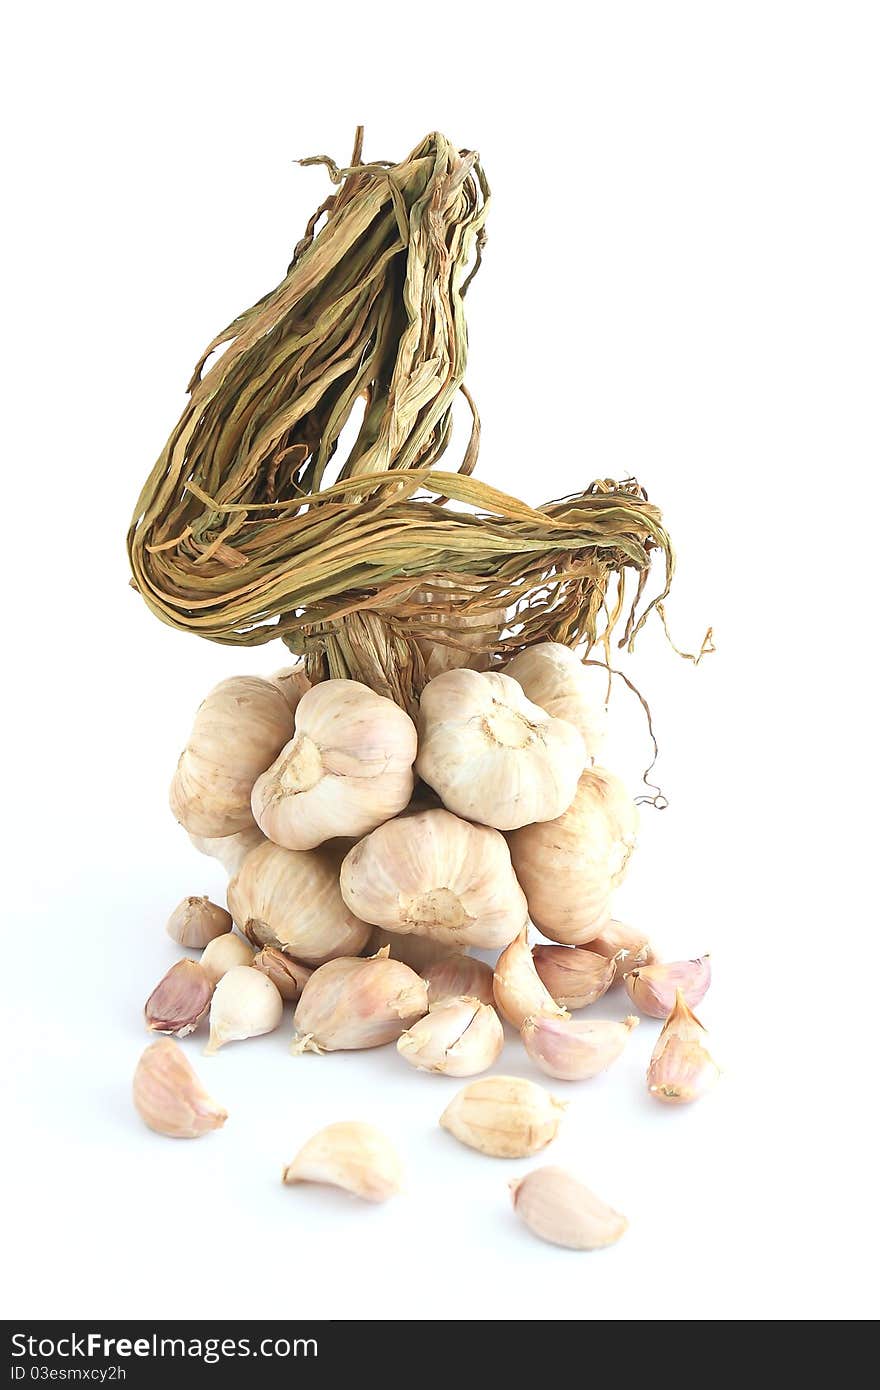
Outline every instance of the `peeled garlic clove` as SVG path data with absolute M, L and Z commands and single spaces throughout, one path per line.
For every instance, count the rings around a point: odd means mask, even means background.
M 554 1016 L 568 1018 L 568 1012 L 557 1003 L 548 991 L 538 975 L 533 957 L 528 945 L 528 929 L 526 926 L 499 957 L 494 971 L 493 990 L 496 1004 L 503 1017 L 519 1029 L 527 1017 Z
M 532 1171 L 523 1178 L 510 1183 L 513 1205 L 517 1215 L 536 1236 L 550 1243 L 572 1249 L 591 1250 L 614 1244 L 627 1229 L 627 1219 L 609 1207 L 572 1175 L 559 1167 L 547 1166 Z
M 613 982 L 616 974 L 616 961 L 580 947 L 539 945 L 534 947 L 532 953 L 537 973 L 554 1000 L 562 1007 L 572 1009 L 586 1007 L 604 995 Z
M 408 714 L 393 701 L 355 680 L 329 679 L 314 686 L 301 697 L 295 713 L 295 734 L 253 786 L 252 803 L 253 817 L 271 840 L 291 850 L 303 851 L 315 848 L 331 838 L 362 836 L 405 808 L 413 792 L 413 767 L 417 749 L 416 728 Z
M 400 1192 L 402 1184 L 402 1166 L 398 1155 L 385 1135 L 371 1124 L 353 1122 L 341 1122 L 326 1127 L 309 1139 L 290 1164 L 283 1171 L 282 1179 L 285 1184 L 308 1182 L 337 1186 L 365 1200 L 381 1203 Z
M 605 740 L 607 727 L 608 672 L 595 666 L 586 666 L 573 650 L 560 643 L 544 642 L 531 646 L 513 658 L 504 668 L 504 673 L 518 681 L 528 698 L 555 718 L 563 719 L 577 728 L 581 735 L 591 761 L 597 757 Z
M 698 1005 L 708 990 L 711 980 L 711 967 L 709 954 L 696 959 L 669 963 L 660 963 L 638 968 L 624 975 L 623 983 L 633 1003 L 645 1015 L 656 1018 L 666 1018 L 675 1004 L 677 990 L 681 990 L 687 1004 L 691 1007 Z
M 470 1084 L 458 1092 L 441 1117 L 440 1124 L 462 1143 L 487 1155 L 512 1158 L 525 1157 L 542 1149 L 555 1137 L 565 1106 L 540 1086 L 522 1078 L 501 1076 L 493 1076 Z
M 622 781 L 603 768 L 593 766 L 582 773 L 573 802 L 559 818 L 551 823 L 528 825 L 508 837 L 514 869 L 528 901 L 531 920 L 545 936 L 564 944 L 587 945 L 604 930 L 609 919 L 611 896 L 624 878 L 636 838 L 639 812 Z
M 235 834 L 221 837 L 208 837 L 196 835 L 189 831 L 189 840 L 199 852 L 220 862 L 230 878 L 237 873 L 249 851 L 266 842 L 266 838 L 255 824 Z
M 571 803 L 588 756 L 581 736 L 571 724 L 554 718 L 527 698 L 520 684 L 505 674 L 457 669 L 438 675 L 425 686 L 420 700 L 417 772 L 440 796 L 445 806 L 460 816 L 504 831 L 541 821 L 549 821 L 561 815 Z
M 135 1107 L 147 1126 L 158 1133 L 174 1138 L 196 1138 L 223 1126 L 227 1118 L 227 1111 L 216 1104 L 204 1090 L 181 1048 L 168 1038 L 151 1044 L 143 1052 L 134 1074 L 132 1094 Z
M 190 736 L 173 778 L 169 799 L 174 816 L 191 834 L 213 838 L 229 836 L 252 826 L 251 794 L 254 783 L 293 735 L 293 717 L 284 696 L 274 684 L 257 677 L 234 677 L 215 686 L 198 709 Z
M 295 1034 L 291 1050 L 295 1053 L 365 1049 L 390 1043 L 427 1012 L 427 985 L 414 971 L 403 963 L 389 958 L 387 947 L 369 959 L 342 958 L 327 963 L 315 971 L 305 985 L 294 1015 Z
M 587 947 L 590 951 L 616 960 L 616 978 L 620 979 L 625 974 L 635 969 L 655 962 L 656 957 L 649 941 L 644 933 L 611 918 L 607 923 L 599 935 L 588 942 Z
M 299 662 L 292 665 L 282 668 L 273 673 L 269 679 L 283 694 L 292 713 L 296 712 L 297 707 L 304 694 L 311 688 L 311 684 L 305 672 L 304 662 Z
M 200 958 L 200 962 L 214 987 L 230 969 L 253 964 L 254 951 L 252 946 L 234 932 L 230 930 L 222 936 L 218 936 L 206 946 Z
M 436 1005 L 410 1029 L 403 1033 L 397 1042 L 397 1050 L 407 1063 L 418 1069 L 458 1077 L 472 1076 L 484 1071 L 496 1061 L 504 1046 L 503 1027 L 494 1007 L 474 998 L 450 999 Z
M 331 845 L 307 852 L 291 851 L 266 841 L 248 854 L 227 890 L 227 903 L 237 925 L 255 946 L 273 946 L 311 966 L 321 964 L 334 957 L 356 955 L 366 946 L 371 928 L 356 918 L 343 901 L 339 881 L 340 851 Z
M 166 927 L 169 936 L 181 946 L 193 948 L 203 948 L 209 941 L 232 929 L 232 918 L 226 910 L 213 903 L 205 896 L 191 896 L 183 899 L 171 914 Z
M 212 982 L 200 963 L 187 959 L 177 962 L 165 975 L 148 998 L 144 1011 L 147 1027 L 152 1031 L 184 1037 L 193 1031 L 210 1007 L 213 989 Z
M 706 1031 L 687 1005 L 682 989 L 678 989 L 674 1006 L 664 1025 L 654 1049 L 647 1073 L 649 1092 L 662 1102 L 676 1104 L 689 1103 L 701 1097 L 715 1084 L 720 1073 L 718 1068 L 703 1044 Z
M 527 920 L 526 900 L 514 874 L 506 841 L 498 831 L 468 822 L 441 808 L 408 814 L 385 823 L 353 847 L 346 856 L 340 872 L 340 889 L 349 909 L 359 917 L 396 933 L 422 935 L 452 948 L 459 946 L 500 947 L 507 944 Z
M 494 1006 L 495 1000 L 492 968 L 484 962 L 464 954 L 445 955 L 429 965 L 420 972 L 428 987 L 428 1002 L 431 1007 L 450 999 L 468 996 Z
M 530 1057 L 547 1075 L 566 1080 L 582 1080 L 591 1078 L 603 1071 L 621 1055 L 631 1030 L 640 1022 L 635 1016 L 629 1016 L 623 1021 L 540 1018 L 526 1019 L 521 1030 L 522 1041 Z
M 294 960 L 283 952 L 267 946 L 255 955 L 251 963 L 256 968 L 272 980 L 284 1000 L 294 1001 L 299 998 L 307 981 L 313 973 L 311 969 Z
M 247 965 L 234 966 L 220 980 L 214 992 L 210 1016 L 210 1041 L 204 1053 L 211 1055 L 228 1042 L 262 1035 L 274 1030 L 282 1019 L 283 1001 L 277 988 L 267 976 Z

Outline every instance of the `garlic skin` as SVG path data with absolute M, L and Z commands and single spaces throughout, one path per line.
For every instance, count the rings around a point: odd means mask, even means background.
M 543 1017 L 527 1019 L 522 1026 L 521 1035 L 527 1053 L 541 1070 L 554 1078 L 575 1081 L 593 1078 L 606 1069 L 621 1055 L 632 1029 L 638 1025 L 638 1018 L 630 1016 L 621 1022 L 602 1020 L 563 1019 Z
M 251 962 L 252 966 L 270 978 L 285 1001 L 295 1001 L 299 998 L 306 983 L 313 973 L 310 968 L 293 959 L 275 948 L 266 946 L 256 954 Z
M 356 1122 L 340 1122 L 326 1127 L 310 1138 L 283 1172 L 282 1180 L 285 1184 L 316 1183 L 337 1186 L 364 1200 L 382 1202 L 399 1193 L 402 1186 L 403 1170 L 399 1157 L 387 1137 L 372 1125 Z
M 532 952 L 536 970 L 541 980 L 557 1004 L 567 1009 L 576 1009 L 588 1006 L 603 996 L 615 980 L 618 963 L 614 957 L 610 959 L 584 948 L 558 945 L 536 945 Z
M 446 613 L 425 613 L 418 616 L 418 622 L 438 628 L 438 639 L 415 638 L 425 664 L 426 673 L 429 680 L 444 672 L 462 667 L 480 671 L 488 670 L 490 662 L 489 654 L 478 649 L 487 632 L 499 637 L 506 623 L 506 610 L 502 608 L 462 610 L 467 601 L 468 587 L 463 575 L 454 581 L 437 576 L 431 578 L 430 585 L 416 591 L 413 596 L 414 602 L 428 604 L 448 601 L 451 605 Z M 447 601 L 446 590 L 453 591 Z M 470 590 L 477 597 L 480 590 Z M 455 644 L 449 646 L 441 637 Z
M 271 683 L 277 687 L 285 697 L 290 710 L 294 715 L 302 697 L 311 687 L 311 683 L 306 674 L 304 662 L 298 662 L 275 671 L 269 678 Z
M 616 979 L 620 979 L 627 973 L 644 965 L 653 964 L 656 960 L 656 955 L 646 935 L 640 931 L 614 919 L 610 919 L 603 928 L 600 934 L 587 943 L 588 950 L 616 961 Z
M 689 1008 L 682 990 L 678 989 L 673 1007 L 656 1043 L 647 1072 L 648 1090 L 656 1099 L 665 1103 L 678 1104 L 690 1103 L 698 1099 L 714 1086 L 720 1074 L 719 1069 L 702 1043 L 707 1032 Z
M 201 949 L 214 939 L 231 930 L 232 918 L 226 910 L 213 903 L 205 896 L 191 896 L 183 899 L 174 910 L 166 925 L 166 931 L 173 940 L 184 947 Z
M 422 970 L 421 974 L 427 985 L 429 1008 L 451 999 L 466 996 L 494 1006 L 495 1001 L 493 969 L 485 962 L 461 953 L 445 955 Z
M 513 658 L 504 668 L 504 673 L 518 681 L 529 699 L 553 717 L 565 720 L 580 732 L 591 763 L 599 756 L 606 738 L 608 720 L 607 703 L 609 674 L 595 666 L 585 666 L 575 652 L 561 643 L 544 642 L 533 645 Z
M 227 903 L 237 926 L 256 947 L 271 946 L 312 967 L 335 957 L 356 955 L 365 947 L 370 935 L 370 926 L 354 917 L 341 897 L 339 882 L 339 853 L 329 846 L 310 852 L 289 851 L 267 841 L 250 853 L 228 886 Z
M 417 974 L 403 963 L 389 958 L 386 947 L 375 956 L 367 959 L 336 959 L 318 968 L 305 985 L 294 1015 L 295 1032 L 291 1050 L 294 1054 L 371 1048 L 393 1042 L 427 1012 L 427 985 Z
M 180 759 L 170 788 L 170 804 L 174 816 L 191 834 L 213 838 L 230 836 L 253 825 L 251 794 L 254 783 L 293 735 L 293 717 L 286 700 L 275 685 L 258 677 L 234 677 L 215 686 L 198 709 L 189 739 Z
M 230 929 L 225 935 L 217 937 L 206 946 L 200 958 L 200 963 L 214 988 L 229 970 L 241 966 L 248 966 L 253 963 L 254 951 L 251 945 Z
M 605 769 L 593 766 L 582 773 L 573 803 L 557 820 L 516 830 L 509 838 L 513 867 L 528 901 L 531 919 L 544 935 L 562 944 L 585 945 L 601 934 L 610 917 L 610 898 L 624 877 L 635 842 L 638 823 L 638 810 L 620 780 Z
M 193 1139 L 222 1127 L 228 1117 L 227 1111 L 213 1101 L 201 1085 L 182 1049 L 169 1039 L 162 1039 L 148 1046 L 139 1059 L 132 1082 L 132 1099 L 137 1112 L 149 1128 L 167 1137 Z
M 675 1005 L 679 988 L 688 1007 L 696 1007 L 704 997 L 711 982 L 711 964 L 709 954 L 696 959 L 667 963 L 659 963 L 635 969 L 624 975 L 623 983 L 634 1005 L 644 1014 L 650 1017 L 665 1019 Z
M 189 834 L 190 841 L 199 852 L 220 862 L 230 878 L 237 873 L 250 850 L 266 842 L 266 838 L 255 824 L 233 835 L 214 838 Z
M 440 1124 L 462 1143 L 487 1155 L 506 1158 L 526 1157 L 545 1147 L 555 1137 L 566 1105 L 552 1096 L 540 1086 L 520 1077 L 493 1076 L 470 1084 L 459 1091 L 441 1117 Z
M 210 1040 L 204 1055 L 212 1055 L 228 1042 L 242 1040 L 272 1032 L 282 1019 L 283 1003 L 280 993 L 269 978 L 249 965 L 240 965 L 228 970 L 217 984 L 211 1005 L 210 1020 Z
M 561 815 L 573 800 L 587 756 L 580 734 L 571 724 L 553 718 L 526 698 L 521 686 L 507 675 L 458 669 L 436 676 L 423 690 L 420 703 L 417 772 L 438 793 L 447 809 L 463 817 L 506 832 L 539 821 L 550 821 Z
M 296 709 L 294 737 L 280 752 L 270 767 L 255 781 L 251 803 L 255 820 L 270 839 L 288 849 L 300 851 L 312 849 L 335 837 L 360 837 L 403 810 L 411 798 L 414 782 L 412 769 L 418 743 L 415 726 L 404 709 L 356 681 L 335 679 L 320 682 L 303 695 Z
M 475 998 L 462 997 L 449 999 L 430 1008 L 428 1013 L 398 1039 L 397 1050 L 406 1061 L 417 1069 L 457 1077 L 466 1077 L 476 1075 L 486 1070 L 497 1060 L 504 1046 L 503 1026 L 494 1008 Z
M 535 1170 L 509 1184 L 515 1213 L 537 1237 L 550 1243 L 572 1249 L 592 1251 L 615 1243 L 627 1229 L 628 1223 L 625 1217 L 608 1206 L 572 1175 L 560 1167 L 546 1166 Z
M 569 1017 L 567 1010 L 558 1004 L 546 988 L 536 970 L 534 959 L 528 945 L 528 926 L 526 926 L 498 958 L 493 977 L 493 990 L 496 1006 L 506 1020 L 519 1029 L 527 1018 L 543 1016 Z
M 527 921 L 527 902 L 514 874 L 504 836 L 484 826 L 473 825 L 444 810 L 426 810 L 400 817 L 379 827 L 350 850 L 342 864 L 340 886 L 344 901 L 356 916 L 399 934 L 415 933 L 452 947 L 464 946 L 497 947 L 506 945 Z
M 177 962 L 165 975 L 148 998 L 144 1010 L 147 1027 L 152 1031 L 183 1038 L 192 1032 L 208 1011 L 212 1000 L 213 983 L 200 963 L 187 959 Z

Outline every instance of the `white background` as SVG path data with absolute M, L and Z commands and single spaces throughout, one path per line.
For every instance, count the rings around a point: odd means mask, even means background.
M 4 891 L 3 1310 L 7 1316 L 283 1316 L 538 1319 L 843 1319 L 876 1315 L 876 864 L 876 481 L 880 233 L 876 6 L 847 3 L 420 5 L 279 5 L 247 4 L 19 6 L 4 47 L 3 410 Z M 543 1160 L 504 1164 L 463 1150 L 435 1124 L 456 1083 L 408 1072 L 393 1050 L 320 1059 L 288 1057 L 289 1018 L 276 1035 L 202 1059 L 197 1038 L 186 1049 L 231 1117 L 224 1131 L 196 1144 L 166 1142 L 143 1129 L 128 1101 L 145 995 L 175 957 L 163 921 L 182 894 L 224 891 L 221 869 L 194 853 L 166 810 L 166 786 L 198 700 L 219 677 L 281 665 L 282 650 L 236 653 L 163 628 L 128 587 L 123 537 L 137 492 L 183 403 L 183 384 L 206 339 L 280 278 L 309 213 L 328 192 L 323 170 L 296 168 L 294 157 L 324 150 L 345 161 L 356 121 L 367 122 L 366 156 L 399 158 L 432 127 L 481 152 L 495 193 L 485 265 L 467 300 L 473 352 L 468 378 L 484 417 L 480 475 L 536 503 L 602 476 L 637 475 L 662 506 L 681 558 L 669 615 L 680 646 L 714 625 L 719 651 L 695 670 L 649 629 L 628 667 L 654 706 L 668 811 L 649 812 L 617 913 L 647 927 L 668 956 L 713 951 L 716 979 L 701 1011 L 725 1077 L 709 1100 L 679 1113 L 650 1102 L 642 1080 L 656 1025 L 644 1022 L 624 1059 L 603 1079 L 564 1091 L 572 1107 L 547 1160 L 567 1164 L 631 1218 L 628 1235 L 608 1252 L 582 1256 L 539 1244 L 510 1215 L 505 1182 Z M 279 1170 L 314 1129 L 343 1117 L 373 1119 L 397 1141 L 409 1171 L 407 1195 L 376 1210 L 320 1189 L 282 1189 Z M 617 768 L 636 790 L 645 734 L 625 694 L 615 705 Z M 513 1039 L 503 1069 L 535 1076 Z M 622 1016 L 613 995 L 596 1011 Z

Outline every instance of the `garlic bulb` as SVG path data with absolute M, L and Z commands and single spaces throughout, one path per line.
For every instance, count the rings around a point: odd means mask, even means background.
M 506 610 L 502 608 L 461 610 L 467 599 L 468 587 L 463 576 L 454 581 L 440 577 L 431 577 L 430 586 L 416 591 L 413 596 L 414 601 L 429 604 L 443 601 L 447 596 L 441 591 L 454 590 L 448 601 L 450 605 L 448 612 L 421 614 L 418 621 L 437 628 L 437 639 L 416 638 L 416 643 L 425 663 L 426 673 L 429 680 L 446 671 L 462 667 L 482 671 L 489 668 L 489 654 L 479 649 L 487 633 L 497 638 L 505 626 Z M 478 596 L 479 589 L 470 591 Z
M 590 760 L 594 761 L 600 752 L 605 740 L 607 728 L 608 673 L 594 666 L 585 666 L 575 652 L 561 643 L 543 642 L 530 647 L 513 658 L 504 668 L 505 674 L 517 680 L 530 700 L 545 710 L 553 717 L 565 720 L 580 731 Z
M 228 1042 L 259 1036 L 274 1030 L 282 1020 L 283 1002 L 278 989 L 267 976 L 246 965 L 234 967 L 225 973 L 217 984 L 211 1004 L 210 1023 L 210 1039 L 205 1055 L 211 1055 Z
M 228 1117 L 227 1111 L 215 1103 L 201 1085 L 182 1049 L 169 1039 L 162 1039 L 147 1047 L 138 1062 L 133 1081 L 132 1096 L 135 1108 L 146 1125 L 157 1133 L 173 1138 L 196 1138 L 222 1127 Z
M 269 679 L 283 694 L 292 713 L 294 714 L 303 695 L 311 688 L 311 684 L 305 672 L 304 662 L 298 662 L 292 665 L 282 668 L 273 673 Z
M 592 1250 L 608 1246 L 617 1241 L 627 1228 L 627 1219 L 609 1207 L 569 1173 L 555 1166 L 547 1166 L 532 1171 L 510 1184 L 514 1210 L 533 1234 L 550 1243 L 576 1250 Z
M 498 947 L 507 944 L 527 920 L 526 900 L 513 872 L 504 836 L 484 826 L 473 825 L 444 810 L 429 810 L 400 817 L 379 827 L 349 851 L 342 865 L 339 883 L 344 901 L 358 917 L 400 934 L 415 933 L 452 946 Z
M 428 987 L 428 1006 L 433 1006 L 450 999 L 465 996 L 478 999 L 483 1003 L 494 1005 L 493 969 L 484 962 L 464 954 L 446 955 L 427 966 L 420 972 Z
M 361 836 L 407 807 L 414 785 L 412 767 L 416 755 L 417 737 L 414 723 L 398 705 L 354 680 L 326 680 L 308 690 L 296 708 L 294 738 L 281 750 L 274 763 L 254 782 L 252 801 L 253 814 L 261 829 L 277 844 L 299 851 L 315 848 L 331 838 Z
M 674 1007 L 679 989 L 687 1006 L 696 1007 L 707 993 L 711 980 L 711 964 L 709 955 L 692 960 L 655 964 L 635 969 L 623 977 L 623 983 L 633 1003 L 642 1013 L 655 1018 L 665 1018 Z
M 344 958 L 331 961 L 315 971 L 305 985 L 294 1015 L 295 1035 L 291 1050 L 295 1053 L 364 1049 L 391 1043 L 427 1012 L 427 988 L 424 981 L 403 963 L 389 958 L 385 947 L 378 955 L 367 959 Z
M 310 1138 L 283 1172 L 282 1180 L 286 1185 L 307 1182 L 337 1186 L 365 1200 L 379 1202 L 386 1200 L 401 1191 L 403 1171 L 399 1157 L 387 1137 L 372 1125 L 355 1122 L 341 1122 L 326 1127 Z
M 519 1029 L 527 1018 L 542 1016 L 568 1017 L 568 1012 L 554 1000 L 538 975 L 533 957 L 528 945 L 528 928 L 527 925 L 499 957 L 494 971 L 493 990 L 496 1004 L 503 1017 Z
M 186 959 L 177 962 L 165 975 L 150 995 L 145 1006 L 145 1018 L 148 1028 L 152 1031 L 183 1037 L 192 1032 L 207 1012 L 211 1003 L 213 983 L 200 963 Z
M 402 961 L 421 975 L 431 963 L 446 955 L 449 949 L 447 943 L 423 936 L 418 936 L 413 933 L 403 934 L 374 926 L 363 954 L 374 955 L 387 945 L 391 958 Z
M 235 677 L 217 684 L 199 707 L 187 745 L 181 755 L 170 789 L 170 805 L 175 817 L 191 834 L 214 838 L 232 835 L 253 825 L 251 794 L 255 780 L 271 763 L 293 734 L 293 716 L 284 697 L 274 684 L 256 677 Z
M 536 970 L 543 983 L 556 1002 L 566 1009 L 576 1009 L 589 1006 L 604 995 L 615 979 L 617 964 L 615 957 L 610 959 L 581 947 L 537 945 L 532 952 Z
M 307 981 L 313 973 L 311 969 L 294 960 L 283 952 L 267 945 L 255 955 L 251 963 L 254 967 L 269 977 L 275 985 L 284 1000 L 293 1001 L 299 998 Z
M 640 1022 L 635 1016 L 629 1016 L 622 1022 L 541 1017 L 527 1019 L 522 1026 L 521 1035 L 527 1053 L 546 1074 L 563 1080 L 582 1080 L 591 1078 L 603 1071 L 621 1054 L 631 1031 Z
M 340 894 L 338 852 L 328 848 L 307 852 L 289 851 L 267 841 L 248 855 L 227 889 L 227 902 L 236 924 L 256 946 L 270 945 L 309 965 L 320 964 L 336 956 L 353 956 L 365 947 L 371 928 L 351 914 Z
M 220 862 L 230 878 L 236 874 L 250 850 L 265 842 L 266 838 L 255 824 L 233 835 L 213 838 L 189 834 L 189 839 L 199 852 Z
M 611 918 L 603 928 L 600 934 L 587 943 L 589 951 L 610 959 L 614 957 L 616 964 L 615 979 L 621 979 L 626 973 L 644 965 L 654 963 L 656 957 L 653 949 L 645 933 Z
M 542 1149 L 555 1137 L 566 1105 L 552 1096 L 542 1087 L 520 1077 L 493 1076 L 468 1085 L 458 1092 L 441 1116 L 440 1124 L 462 1143 L 487 1155 L 509 1158 L 525 1157 Z
M 495 1009 L 475 998 L 452 998 L 436 1005 L 398 1039 L 397 1050 L 407 1063 L 418 1069 L 458 1077 L 472 1076 L 484 1071 L 496 1061 L 504 1046 L 504 1031 Z
M 252 965 L 254 954 L 254 948 L 240 936 L 230 930 L 225 934 L 214 939 L 205 947 L 200 958 L 200 963 L 214 987 L 229 970 L 238 966 Z
M 190 896 L 182 900 L 171 915 L 166 925 L 166 931 L 173 940 L 184 947 L 201 948 L 213 939 L 229 931 L 232 926 L 232 918 L 226 910 L 213 903 L 205 896 Z
M 419 725 L 420 737 L 416 768 L 420 776 L 437 791 L 447 808 L 461 816 L 505 831 L 558 817 L 570 805 L 587 758 L 582 738 L 572 725 L 554 718 L 527 699 L 520 685 L 507 675 L 459 669 L 442 674 L 428 683 L 421 696 Z
M 573 804 L 556 821 L 519 828 L 509 839 L 514 869 L 527 897 L 531 919 L 543 934 L 558 942 L 577 945 L 589 943 L 602 931 L 610 915 L 609 906 L 612 893 L 622 880 L 635 843 L 639 812 L 620 780 L 604 769 L 592 767 L 582 773 Z
M 715 1084 L 719 1075 L 719 1069 L 703 1044 L 705 1030 L 688 1006 L 680 987 L 676 992 L 674 1005 L 666 1021 L 653 1051 L 647 1074 L 649 1091 L 659 1101 L 676 1104 L 689 1103 L 701 1097 Z

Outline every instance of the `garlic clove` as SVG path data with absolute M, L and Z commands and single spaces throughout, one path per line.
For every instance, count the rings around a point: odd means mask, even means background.
M 382 1132 L 370 1124 L 355 1122 L 339 1122 L 324 1128 L 307 1141 L 291 1163 L 283 1170 L 282 1179 L 285 1184 L 308 1182 L 337 1186 L 365 1200 L 383 1202 L 401 1191 L 403 1174 L 401 1162 L 393 1146 Z
M 689 1103 L 703 1096 L 716 1082 L 720 1074 L 717 1066 L 703 1044 L 706 1031 L 687 1005 L 683 991 L 679 988 L 676 992 L 675 1004 L 666 1021 L 653 1051 L 647 1074 L 649 1092 L 659 1101 L 676 1104 Z
M 132 1096 L 135 1107 L 145 1124 L 157 1133 L 176 1138 L 196 1138 L 223 1126 L 227 1118 L 227 1111 L 216 1104 L 204 1090 L 182 1049 L 168 1038 L 150 1044 L 140 1057 L 133 1079 Z
M 226 910 L 210 901 L 207 896 L 189 896 L 180 902 L 168 920 L 166 927 L 168 935 L 176 942 L 185 947 L 202 949 L 209 941 L 232 929 L 232 917 Z
M 247 965 L 232 967 L 220 980 L 214 992 L 210 1015 L 210 1040 L 204 1055 L 212 1055 L 226 1043 L 262 1035 L 274 1030 L 282 1019 L 283 1001 L 277 988 L 267 976 Z
M 256 968 L 272 980 L 284 1000 L 295 1001 L 299 998 L 306 983 L 314 971 L 303 965 L 281 951 L 267 946 L 255 955 L 251 963 Z
M 614 981 L 618 964 L 615 958 L 609 959 L 586 948 L 558 945 L 538 945 L 533 948 L 532 953 L 537 973 L 553 999 L 563 1008 L 576 1009 L 588 1006 L 603 996 Z
M 691 1007 L 698 1005 L 705 995 L 711 982 L 711 967 L 709 954 L 697 959 L 667 963 L 659 963 L 635 969 L 624 975 L 623 983 L 633 1003 L 645 1015 L 656 1018 L 666 1018 L 674 1006 L 677 992 L 680 988 L 686 1002 Z
M 527 1017 L 546 1016 L 569 1017 L 567 1011 L 557 1003 L 548 991 L 538 975 L 533 957 L 528 945 L 528 925 L 500 955 L 495 967 L 493 985 L 495 1002 L 502 1016 L 519 1029 Z
M 462 1143 L 487 1155 L 510 1158 L 525 1157 L 542 1149 L 555 1138 L 566 1104 L 552 1096 L 542 1087 L 522 1078 L 503 1076 L 493 1076 L 469 1084 L 458 1092 L 441 1116 L 440 1124 Z
M 446 955 L 428 965 L 420 972 L 428 987 L 428 1004 L 432 1007 L 446 1000 L 466 996 L 477 999 L 486 1004 L 495 1005 L 493 971 L 485 962 L 461 953 Z
M 218 936 L 206 946 L 200 958 L 200 963 L 207 974 L 213 986 L 217 985 L 221 978 L 230 970 L 239 966 L 248 966 L 253 963 L 254 953 L 253 947 L 241 937 L 231 930 L 221 936 Z
M 462 997 L 449 999 L 432 1007 L 428 1013 L 398 1039 L 397 1050 L 409 1064 L 420 1070 L 458 1077 L 472 1076 L 484 1071 L 496 1061 L 504 1046 L 503 1026 L 494 1008 L 475 998 Z
M 600 954 L 608 958 L 617 958 L 616 978 L 620 979 L 625 974 L 637 968 L 654 963 L 657 959 L 654 950 L 644 933 L 614 919 L 610 919 L 599 935 L 588 942 L 586 946 L 589 951 Z
M 319 967 L 305 984 L 294 1015 L 295 1034 L 291 1048 L 293 1053 L 365 1049 L 393 1042 L 427 1012 L 427 985 L 409 966 L 390 958 L 385 946 L 376 956 L 369 958 L 339 958 Z
M 602 1248 L 616 1242 L 628 1227 L 627 1219 L 608 1206 L 572 1175 L 560 1167 L 546 1166 L 535 1170 L 509 1184 L 515 1212 L 533 1234 L 550 1243 L 572 1249 L 591 1250 Z
M 624 1021 L 567 1019 L 545 1017 L 529 1018 L 522 1024 L 521 1035 L 526 1051 L 539 1068 L 550 1076 L 570 1081 L 589 1079 L 599 1074 L 621 1055 L 631 1031 L 640 1021 L 634 1016 L 629 1016 Z
M 184 1037 L 195 1029 L 210 1007 L 214 985 L 200 963 L 187 959 L 176 963 L 165 975 L 148 998 L 144 1009 L 147 1026 L 151 1031 Z

